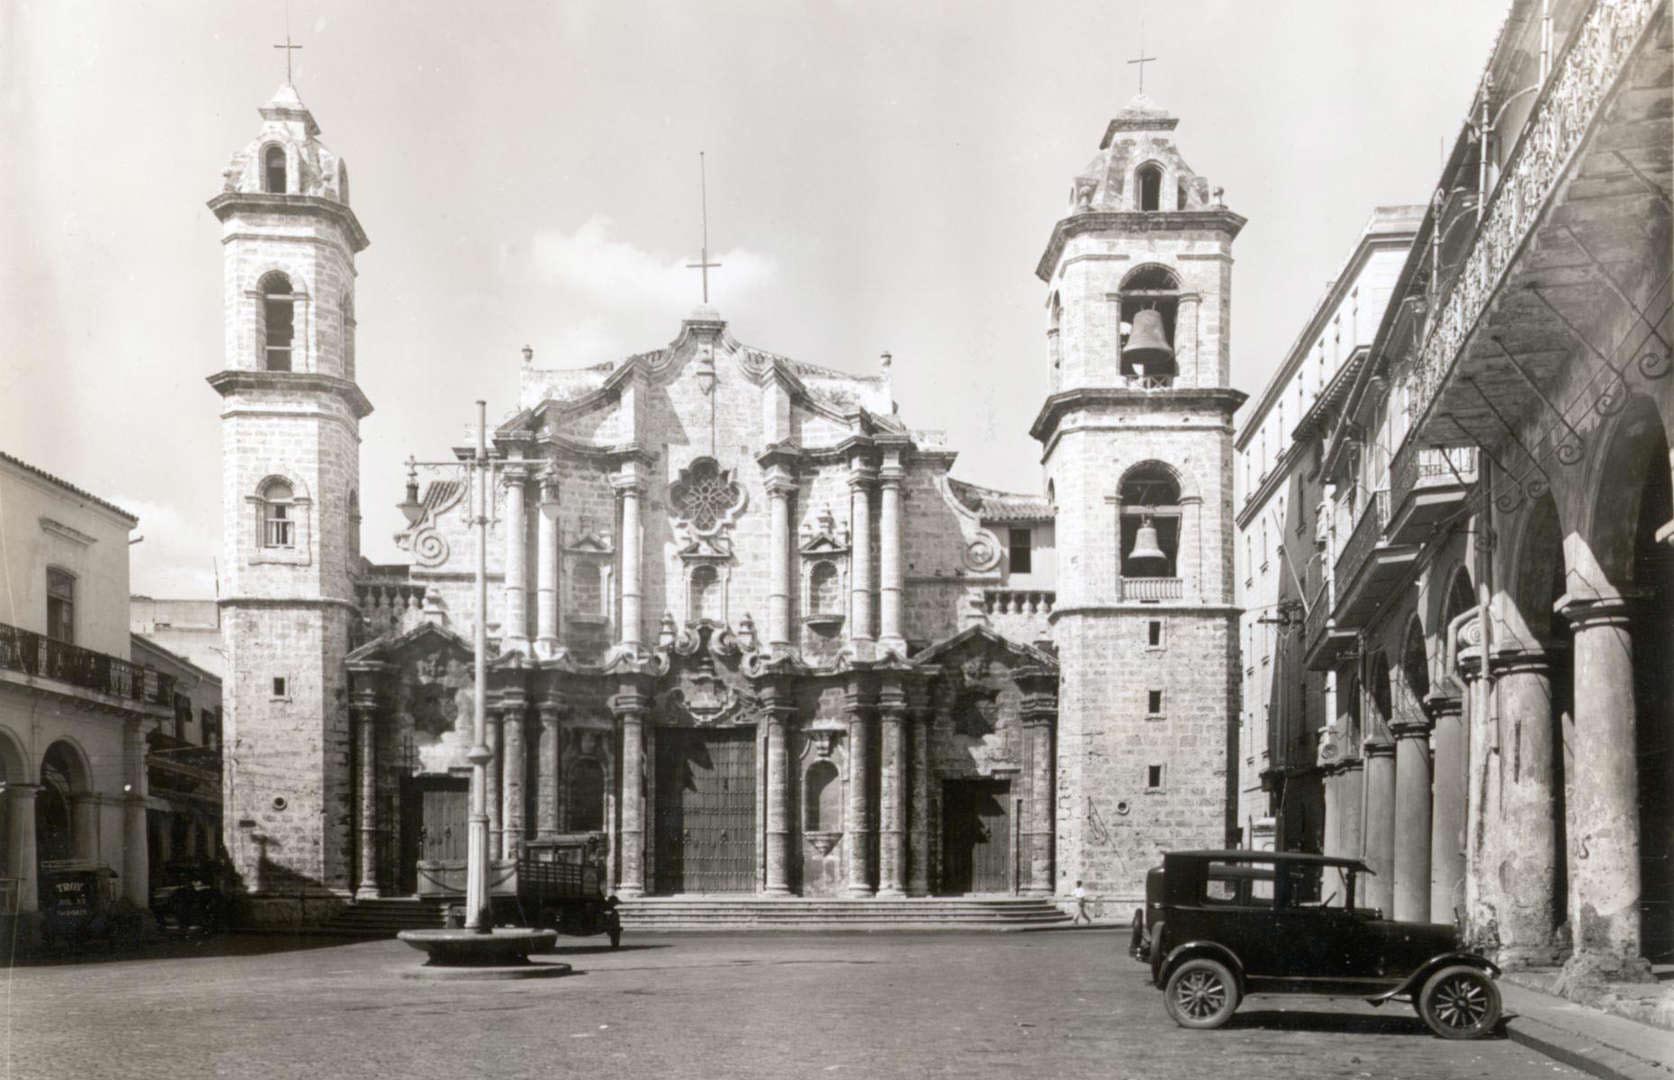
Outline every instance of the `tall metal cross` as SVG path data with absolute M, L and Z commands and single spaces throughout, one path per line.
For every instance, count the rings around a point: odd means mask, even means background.
M 704 305 L 709 303 L 708 278 L 708 269 L 719 268 L 722 264 L 709 261 L 707 250 L 707 211 L 705 155 L 700 150 L 700 182 L 702 225 L 702 246 L 700 250 L 700 262 L 693 264 L 687 264 L 687 268 L 700 269 L 702 284 L 702 295 Z
M 292 43 L 288 28 L 287 35 L 285 44 L 276 44 L 271 47 L 286 50 L 287 79 L 287 83 L 292 82 L 292 71 L 291 64 L 293 52 L 304 47 Z
M 1143 95 L 1143 85 L 1144 63 L 1153 62 L 1158 58 L 1145 55 L 1143 22 L 1141 22 L 1139 48 L 1139 56 L 1126 62 L 1130 65 L 1139 65 L 1139 93 Z

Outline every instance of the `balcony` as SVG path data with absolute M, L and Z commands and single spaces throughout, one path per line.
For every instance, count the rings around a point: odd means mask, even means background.
M 0 623 L 0 669 L 51 680 L 138 704 L 174 708 L 175 678 L 120 658 L 51 639 L 34 632 Z
M 1383 603 L 1392 589 L 1405 579 L 1418 557 L 1419 549 L 1415 546 L 1389 544 L 1385 537 L 1385 528 L 1389 520 L 1389 491 L 1377 491 L 1365 507 L 1335 564 L 1334 581 L 1337 602 L 1333 615 L 1335 630 L 1356 631 Z
M 1353 630 L 1338 630 L 1332 619 L 1332 606 L 1327 592 L 1322 590 L 1313 601 L 1304 623 L 1304 652 L 1305 666 L 1311 670 L 1327 670 L 1346 652 L 1352 651 L 1356 636 Z
M 1473 447 L 1440 449 L 1418 447 L 1409 441 L 1398 452 L 1392 465 L 1391 516 L 1384 534 L 1390 543 L 1400 545 L 1423 543 L 1467 502 L 1476 483 L 1478 472 L 1478 451 Z
M 1053 590 L 991 589 L 984 592 L 984 611 L 991 615 L 1006 615 L 1049 614 L 1055 605 L 1056 595 Z
M 1580 18 L 1545 81 L 1468 238 L 1455 272 L 1436 275 L 1442 284 L 1414 364 L 1413 409 L 1420 421 L 1408 441 L 1496 444 L 1506 436 L 1494 413 L 1515 418 L 1544 408 L 1542 387 L 1552 387 L 1575 351 L 1575 327 L 1587 328 L 1613 303 L 1615 282 L 1642 294 L 1658 282 L 1633 280 L 1631 269 L 1655 250 L 1653 220 L 1667 220 L 1666 192 L 1670 185 L 1667 125 L 1669 49 L 1666 6 L 1653 0 L 1597 0 L 1580 6 Z M 1547 415 L 1543 426 L 1552 442 L 1535 452 L 1576 459 L 1573 429 Z M 1503 102 L 1506 91 L 1483 88 L 1491 104 Z M 1592 390 L 1601 403 L 1611 393 L 1608 382 Z
M 1178 578 L 1148 577 L 1124 577 L 1120 579 L 1120 599 L 1124 602 L 1155 603 L 1167 601 L 1177 601 L 1183 598 L 1183 579 Z

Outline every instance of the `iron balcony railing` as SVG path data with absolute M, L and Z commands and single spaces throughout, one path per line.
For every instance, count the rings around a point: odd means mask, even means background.
M 1331 608 L 1326 590 L 1321 589 L 1313 599 L 1305 617 L 1303 645 L 1304 655 L 1311 653 L 1324 635 L 1329 625 L 1331 614 Z
M 1382 542 L 1384 529 L 1389 519 L 1389 491 L 1376 491 L 1365 507 L 1335 564 L 1334 578 L 1339 599 L 1373 551 Z
M 175 695 L 175 678 L 117 657 L 48 638 L 41 634 L 0 623 L 0 668 L 46 678 L 81 688 L 136 702 L 173 708 Z
M 1483 313 L 1559 185 L 1622 69 L 1661 5 L 1658 0 L 1596 0 L 1584 14 L 1554 66 L 1488 200 L 1460 268 L 1432 307 L 1436 313 L 1414 363 L 1414 416 L 1423 419 L 1448 378 Z
M 1478 454 L 1476 447 L 1441 448 L 1419 448 L 1408 439 L 1396 454 L 1391 470 L 1391 505 L 1399 509 L 1414 491 L 1420 488 L 1438 485 L 1458 484 L 1471 485 L 1477 480 Z
M 1183 580 L 1179 578 L 1147 577 L 1125 577 L 1121 577 L 1121 600 L 1131 602 L 1150 602 L 1180 600 L 1183 596 Z

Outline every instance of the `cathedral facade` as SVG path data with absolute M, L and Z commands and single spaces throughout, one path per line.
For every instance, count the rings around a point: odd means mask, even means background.
M 467 446 L 408 466 L 400 565 L 374 565 L 359 555 L 358 426 L 372 408 L 355 383 L 354 259 L 368 241 L 349 203 L 348 173 L 288 84 L 263 110 L 262 133 L 235 158 L 211 207 L 225 225 L 227 367 L 209 380 L 225 399 L 226 845 L 261 920 L 309 918 L 349 899 L 462 892 L 478 551 L 473 506 L 486 506 L 490 854 L 502 865 L 579 846 L 597 854 L 618 895 L 729 894 L 824 897 L 1002 894 L 1136 900 L 1161 849 L 1221 846 L 1230 839 L 1238 642 L 1231 596 L 1231 416 L 1243 396 L 1227 388 L 1230 245 L 1243 223 L 1173 147 L 1174 119 L 1141 98 L 1114 119 L 1041 258 L 1052 388 L 1032 431 L 1044 446 L 1046 496 L 1003 492 L 953 479 L 955 452 L 899 415 L 887 358 L 867 376 L 829 369 L 743 344 L 714 307 L 694 310 L 664 347 L 579 368 L 544 368 L 524 349 L 519 405 L 488 432 L 489 468 L 473 471 Z

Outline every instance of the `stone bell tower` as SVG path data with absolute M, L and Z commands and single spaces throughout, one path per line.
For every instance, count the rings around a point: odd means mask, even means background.
M 1060 895 L 1082 879 L 1091 895 L 1110 901 L 1142 901 L 1144 876 L 1163 850 L 1225 846 L 1233 828 L 1239 641 L 1233 577 L 1233 415 L 1246 396 L 1229 388 L 1230 247 L 1244 223 L 1184 161 L 1173 141 L 1178 120 L 1141 95 L 1109 122 L 1093 162 L 1072 181 L 1068 214 L 1057 223 L 1036 271 L 1046 284 L 1051 391 L 1031 430 L 1042 443 L 1061 561 L 1053 630 L 1061 665 L 1057 824 Z
M 219 572 L 228 667 L 224 696 L 224 839 L 257 920 L 286 921 L 308 896 L 344 898 L 349 889 L 349 722 L 342 659 L 348 651 L 355 614 L 352 578 L 358 558 L 359 423 L 372 408 L 355 381 L 354 258 L 369 242 L 349 204 L 349 177 L 344 162 L 319 142 L 317 123 L 287 81 L 261 110 L 260 134 L 234 156 L 224 174 L 223 190 L 207 204 L 221 222 L 224 269 L 225 362 L 208 381 L 223 398 L 223 555 Z

